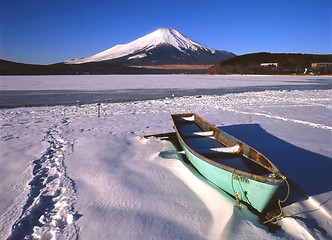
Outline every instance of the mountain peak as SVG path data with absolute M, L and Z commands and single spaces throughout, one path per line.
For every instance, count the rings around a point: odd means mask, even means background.
M 213 52 L 216 50 L 215 49 L 207 47 L 196 42 L 181 34 L 181 33 L 174 29 L 170 28 L 160 28 L 142 38 L 148 41 L 151 45 L 156 46 L 164 44 L 170 45 L 176 48 L 181 51 L 188 50 L 188 49 L 196 51 L 199 49 L 204 49 L 204 50 Z
M 160 47 L 171 47 L 176 50 L 183 54 L 190 55 L 189 52 L 205 52 L 211 54 L 215 54 L 216 50 L 203 45 L 190 39 L 182 34 L 176 30 L 171 28 L 159 28 L 153 32 L 137 39 L 129 43 L 125 44 L 120 44 L 94 55 L 90 57 L 71 60 L 65 61 L 65 63 L 70 64 L 78 64 L 90 62 L 111 61 L 115 61 L 115 59 L 121 59 L 125 58 L 129 60 L 145 58 L 147 57 L 147 52 Z
M 176 30 L 171 28 L 160 28 L 151 33 L 154 33 L 158 35 L 159 34 L 161 36 L 167 36 L 171 35 L 176 36 L 176 35 L 180 35 L 184 36 Z
M 156 31 L 161 32 L 171 33 L 173 31 L 177 31 L 171 28 L 163 27 L 164 28 L 160 28 L 154 31 L 158 32 Z

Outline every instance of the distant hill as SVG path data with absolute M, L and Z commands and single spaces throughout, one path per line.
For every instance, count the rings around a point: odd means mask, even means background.
M 256 53 L 237 56 L 221 62 L 218 64 L 208 69 L 208 74 L 265 74 L 269 75 L 274 74 L 332 74 L 332 54 L 323 55 L 309 54 L 298 54 L 276 53 L 271 53 L 263 52 L 261 53 Z
M 96 62 L 77 64 L 68 64 L 60 63 L 48 65 L 40 65 L 19 63 L 3 60 L 0 59 L 0 75 L 74 75 L 91 74 L 95 75 L 100 74 L 173 74 L 182 73 L 199 74 L 206 73 L 207 66 L 205 69 L 196 67 L 186 66 L 183 67 L 179 66 L 159 68 L 158 67 L 152 68 L 147 68 L 131 67 L 105 62 Z
M 55 75 L 60 74 L 64 75 L 66 74 L 70 75 L 75 74 L 88 74 L 91 72 L 96 74 L 100 72 L 105 73 L 129 73 L 134 69 L 117 65 L 107 64 L 98 64 L 98 66 L 95 64 L 67 65 L 62 63 L 53 64 L 49 65 L 42 65 L 30 64 L 18 63 L 4 60 L 0 60 L 0 75 Z
M 254 53 L 234 57 L 221 62 L 213 67 L 208 68 L 208 65 L 174 65 L 136 66 L 126 66 L 105 61 L 99 62 L 90 62 L 78 64 L 70 64 L 60 63 L 45 65 L 26 64 L 0 60 L 0 75 L 59 75 L 104 74 L 179 74 L 183 73 L 192 74 L 202 74 L 206 73 L 211 74 L 264 74 L 268 75 L 277 74 L 332 74 L 332 54 L 326 55 L 302 54 L 284 54 L 262 53 Z

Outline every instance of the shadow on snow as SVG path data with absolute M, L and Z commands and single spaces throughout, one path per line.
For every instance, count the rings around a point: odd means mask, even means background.
M 290 184 L 290 196 L 286 204 L 287 205 L 306 199 L 310 196 L 318 195 L 327 192 L 332 191 L 332 185 L 330 182 L 330 170 L 332 167 L 332 159 L 328 157 L 300 148 L 266 132 L 259 124 L 244 124 L 242 125 L 237 125 L 218 127 L 222 130 L 230 134 L 254 148 L 263 154 L 272 161 L 287 178 Z M 323 204 L 332 199 L 330 199 L 320 204 Z

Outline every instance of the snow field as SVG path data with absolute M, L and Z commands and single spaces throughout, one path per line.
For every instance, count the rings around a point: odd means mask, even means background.
M 26 237 L 33 239 L 43 238 L 56 239 L 140 239 L 332 239 L 332 188 L 329 178 L 329 170 L 332 165 L 331 132 L 332 90 L 307 90 L 303 91 L 272 91 L 237 93 L 218 96 L 196 96 L 123 103 L 101 104 L 101 118 L 97 118 L 97 105 L 18 108 L 0 110 L 1 122 L 0 161 L 1 193 L 0 210 L 1 239 L 22 236 L 20 230 L 24 228 Z M 140 136 L 173 131 L 170 113 L 195 112 L 217 126 L 245 141 L 269 157 L 285 174 L 292 181 L 292 198 L 284 207 L 284 217 L 278 222 L 282 229 L 272 234 L 246 206 L 237 207 L 235 200 L 205 180 L 187 163 L 182 160 L 171 143 L 153 138 L 141 140 Z

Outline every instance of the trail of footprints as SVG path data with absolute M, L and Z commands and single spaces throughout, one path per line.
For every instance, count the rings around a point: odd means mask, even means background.
M 55 125 L 48 130 L 44 140 L 48 142 L 49 146 L 41 157 L 33 162 L 32 180 L 29 182 L 30 190 L 27 200 L 22 210 L 21 215 L 12 227 L 12 232 L 8 239 L 56 239 L 60 236 L 67 239 L 74 239 L 78 238 L 78 231 L 75 225 L 75 221 L 80 215 L 74 211 L 74 204 L 76 200 L 76 189 L 74 181 L 67 176 L 65 164 L 65 155 L 67 148 L 71 144 L 61 137 L 61 126 Z M 61 124 L 69 124 L 65 119 Z

